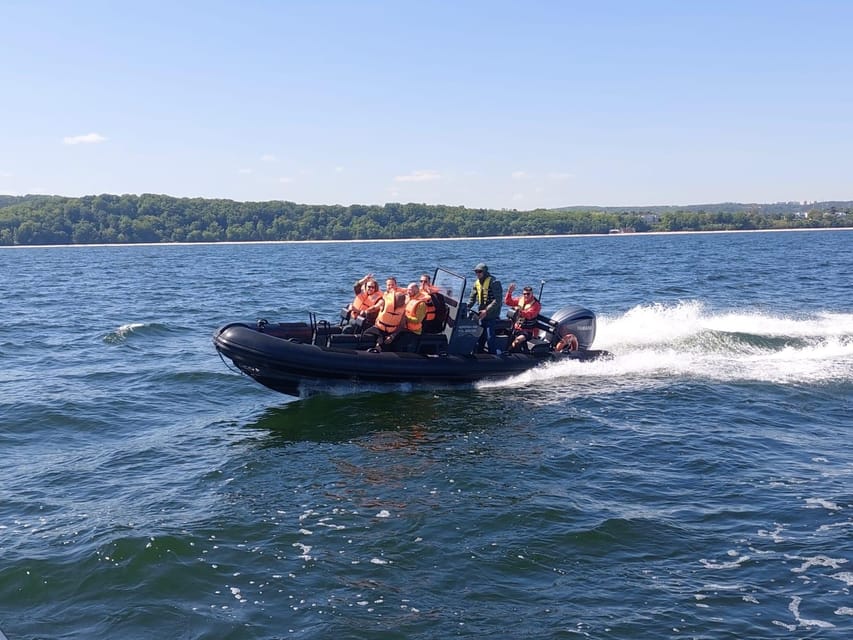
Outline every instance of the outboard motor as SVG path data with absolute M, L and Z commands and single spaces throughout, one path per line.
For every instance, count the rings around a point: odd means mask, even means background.
M 593 311 L 576 305 L 571 305 L 562 308 L 550 316 L 559 339 L 569 332 L 577 337 L 580 349 L 585 350 L 590 348 L 594 340 L 596 332 L 596 317 Z

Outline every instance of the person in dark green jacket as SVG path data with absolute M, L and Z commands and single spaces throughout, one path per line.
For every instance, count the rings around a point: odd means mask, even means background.
M 489 352 L 496 355 L 502 354 L 496 344 L 496 326 L 500 318 L 501 306 L 503 302 L 503 293 L 502 286 L 499 280 L 490 274 L 488 267 L 485 263 L 480 263 L 475 266 L 474 271 L 477 278 L 472 289 L 468 304 L 469 309 L 475 312 L 483 329 L 478 342 L 478 351 L 482 352 L 484 345 L 488 344 Z

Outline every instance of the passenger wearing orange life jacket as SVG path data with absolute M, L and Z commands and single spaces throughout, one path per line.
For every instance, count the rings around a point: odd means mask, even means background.
M 415 334 L 420 335 L 423 330 L 423 324 L 427 316 L 428 308 L 417 283 L 413 282 L 408 285 L 406 295 L 405 318 L 405 329 Z
M 405 294 L 394 291 L 383 295 L 382 307 L 377 316 L 375 326 L 386 334 L 390 335 L 397 331 L 404 320 L 405 304 Z
M 395 351 L 417 351 L 418 337 L 422 334 L 424 321 L 427 309 L 417 282 L 412 282 L 407 286 L 405 300 L 404 317 L 396 332 L 388 339 L 386 339 L 386 344 L 392 344 Z
M 354 319 L 360 317 L 372 324 L 375 316 L 377 312 L 367 312 L 378 302 L 382 295 L 372 274 L 369 273 L 354 284 L 353 288 L 355 293 L 355 297 L 349 308 L 350 319 Z
M 510 351 L 518 350 L 528 339 L 533 338 L 536 328 L 536 319 L 541 311 L 541 303 L 536 299 L 530 286 L 524 286 L 522 297 L 516 299 L 512 296 L 516 286 L 514 282 L 509 285 L 504 301 L 505 304 L 516 309 L 513 330 L 513 341 L 510 347 Z
M 385 291 L 377 301 L 370 307 L 365 312 L 378 314 L 376 321 L 378 325 L 381 319 L 380 329 L 387 333 L 393 332 L 399 324 L 402 313 L 397 294 L 405 293 L 400 290 L 395 277 L 389 277 L 386 281 L 386 287 Z
M 423 329 L 428 332 L 441 331 L 444 318 L 439 316 L 438 309 L 440 303 L 443 309 L 443 300 L 439 298 L 439 289 L 431 284 L 429 275 L 425 273 L 420 276 L 419 282 L 420 287 L 418 296 L 424 301 L 426 308 L 426 315 L 423 322 Z
M 376 319 L 374 325 L 366 330 L 363 335 L 364 339 L 376 339 L 375 348 L 381 351 L 382 343 L 389 343 L 403 321 L 405 309 L 405 294 L 398 289 L 396 279 L 392 277 L 386 280 L 386 291 L 378 301 L 365 312 L 367 313 L 376 312 Z

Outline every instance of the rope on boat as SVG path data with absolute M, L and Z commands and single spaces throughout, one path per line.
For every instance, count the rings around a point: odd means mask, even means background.
M 227 368 L 232 371 L 241 375 L 248 375 L 238 368 L 235 369 L 224 357 L 221 351 L 220 352 L 217 348 L 217 352 L 220 358 Z

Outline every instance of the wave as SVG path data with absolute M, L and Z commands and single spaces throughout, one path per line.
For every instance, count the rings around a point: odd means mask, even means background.
M 142 323 L 132 322 L 121 325 L 111 332 L 103 336 L 103 342 L 110 344 L 120 344 L 125 342 L 132 338 L 164 333 L 169 331 L 169 326 L 159 323 Z
M 791 316 L 779 316 L 757 311 L 734 311 L 716 314 L 708 311 L 703 303 L 694 300 L 673 305 L 658 304 L 637 306 L 621 316 L 612 318 L 605 316 L 599 318 L 599 329 L 597 345 L 607 349 L 605 343 L 615 345 L 641 345 L 669 343 L 676 339 L 692 338 L 705 332 L 718 332 L 726 334 L 741 334 L 758 338 L 853 338 L 853 314 L 821 312 L 813 315 Z
M 751 381 L 788 384 L 848 381 L 853 377 L 853 314 L 821 312 L 791 316 L 755 311 L 732 311 L 720 313 L 709 311 L 702 302 L 689 301 L 671 305 L 660 304 L 640 305 L 619 316 L 599 316 L 595 347 L 609 351 L 614 355 L 613 359 L 591 362 L 564 362 L 536 369 L 499 384 L 503 386 L 517 386 L 569 377 L 578 380 L 623 382 L 655 384 L 680 378 L 695 378 L 726 382 Z

